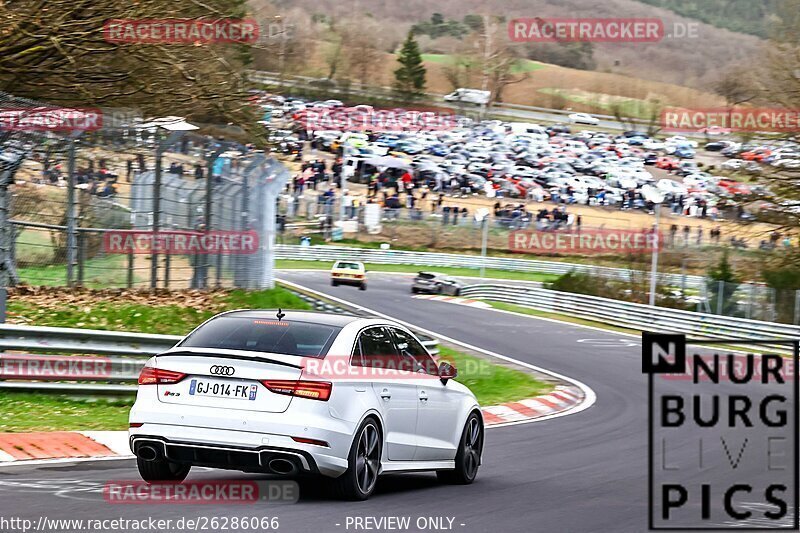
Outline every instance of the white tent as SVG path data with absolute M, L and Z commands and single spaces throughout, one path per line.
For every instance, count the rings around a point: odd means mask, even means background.
M 388 168 L 394 168 L 408 170 L 412 168 L 410 162 L 410 161 L 400 158 L 388 156 L 381 156 L 377 157 L 372 157 L 364 160 L 364 163 L 374 166 L 381 170 Z

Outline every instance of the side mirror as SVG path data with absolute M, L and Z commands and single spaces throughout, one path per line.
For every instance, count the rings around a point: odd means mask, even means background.
M 441 362 L 438 371 L 440 379 L 443 385 L 447 385 L 446 384 L 448 380 L 457 377 L 457 371 L 455 367 L 446 362 Z

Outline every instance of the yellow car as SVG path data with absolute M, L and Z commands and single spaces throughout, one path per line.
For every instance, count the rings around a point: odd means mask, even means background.
M 345 145 L 359 149 L 367 146 L 369 137 L 366 134 L 354 132 L 346 132 L 337 140 L 335 140 L 331 143 L 330 148 L 332 152 L 337 152 Z
M 355 261 L 336 261 L 331 270 L 331 285 L 335 287 L 341 284 L 353 285 L 358 286 L 360 290 L 366 290 L 367 284 L 366 270 L 363 263 Z

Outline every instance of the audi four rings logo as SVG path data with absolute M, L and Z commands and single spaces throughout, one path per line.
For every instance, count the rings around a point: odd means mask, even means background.
M 225 366 L 215 365 L 210 368 L 210 374 L 229 376 L 232 376 L 235 371 L 234 367 L 230 366 Z

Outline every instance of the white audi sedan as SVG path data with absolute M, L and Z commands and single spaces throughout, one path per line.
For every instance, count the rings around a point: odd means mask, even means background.
M 387 320 L 310 312 L 245 310 L 222 313 L 200 325 L 175 347 L 148 360 L 140 375 L 137 398 L 130 414 L 130 445 L 144 481 L 183 481 L 193 465 L 288 476 L 319 475 L 329 478 L 336 492 L 344 498 L 364 500 L 371 495 L 381 473 L 435 471 L 443 482 L 469 484 L 475 479 L 481 460 L 484 438 L 483 420 L 476 398 L 467 387 L 453 380 L 457 371 L 447 363 L 438 364 L 414 334 L 402 326 Z

